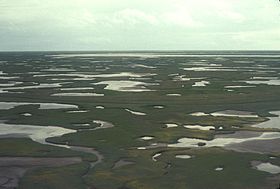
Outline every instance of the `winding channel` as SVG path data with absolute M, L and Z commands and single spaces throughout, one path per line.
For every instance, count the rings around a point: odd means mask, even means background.
M 92 154 L 94 154 L 97 158 L 98 159 L 94 162 L 90 162 L 91 168 L 95 167 L 95 166 L 103 161 L 104 156 L 97 151 L 92 148 L 91 148 L 79 146 L 74 146 L 51 143 L 46 140 L 48 138 L 55 137 L 59 137 L 65 135 L 65 134 L 76 133 L 77 131 L 72 129 L 62 128 L 64 127 L 50 126 L 40 126 L 30 125 L 12 124 L 8 124 L 4 122 L 5 123 L 1 122 L 3 123 L 0 123 L 0 138 L 29 138 L 36 142 L 43 144 L 49 145 L 66 148 L 76 151 L 81 152 Z M 101 121 L 96 121 L 96 122 L 101 125 L 95 129 L 103 129 L 113 127 L 113 124 L 107 122 Z

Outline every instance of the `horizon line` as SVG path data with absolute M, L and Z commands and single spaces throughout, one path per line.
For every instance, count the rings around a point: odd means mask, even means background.
M 0 53 L 19 52 L 218 52 L 216 51 L 223 52 L 280 52 L 280 48 L 279 50 L 262 50 L 258 49 L 260 50 L 0 50 Z

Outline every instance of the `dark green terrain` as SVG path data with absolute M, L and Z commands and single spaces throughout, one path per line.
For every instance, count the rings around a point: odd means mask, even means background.
M 267 121 L 269 117 L 277 117 L 269 112 L 280 110 L 280 52 L 261 52 L 233 53 L 234 56 L 226 56 L 227 52 L 220 52 L 220 56 L 212 56 L 213 52 L 203 53 L 209 56 L 201 56 L 196 52 L 196 56 L 140 56 L 130 56 L 126 55 L 118 56 L 50 56 L 64 53 L 51 52 L 45 53 L 0 53 L 0 102 L 24 102 L 30 104 L 20 105 L 5 110 L 0 104 L 0 121 L 8 124 L 42 126 L 56 126 L 78 131 L 66 135 L 47 138 L 47 145 L 30 140 L 28 136 L 11 135 L 3 135 L 0 127 L 0 157 L 48 157 L 52 158 L 79 157 L 83 160 L 79 163 L 59 167 L 43 166 L 30 169 L 20 178 L 19 189 L 171 189 L 276 189 L 280 181 L 280 175 L 258 170 L 251 163 L 255 161 L 267 162 L 280 167 L 280 151 L 260 152 L 245 150 L 241 152 L 217 146 L 209 147 L 205 146 L 192 148 L 186 147 L 171 147 L 167 144 L 175 144 L 181 138 L 203 139 L 209 142 L 218 136 L 238 132 L 250 132 L 257 133 L 272 132 L 279 133 L 280 128 L 259 128 L 251 126 Z M 95 85 L 100 81 L 137 81 L 156 84 L 144 86 L 151 91 L 135 92 L 119 91 L 105 89 L 106 85 Z M 251 112 L 258 117 L 218 116 L 209 115 L 212 113 L 226 110 Z M 75 150 L 52 145 L 57 144 L 93 148 L 103 156 L 102 160 L 93 166 L 90 165 L 99 158 L 85 150 Z M 37 103 L 53 103 L 75 105 L 79 108 L 55 109 L 40 109 Z M 99 77 L 98 75 L 119 73 L 151 74 L 143 77 L 133 76 Z M 104 94 L 104 96 L 54 96 L 58 93 L 89 93 Z M 215 126 L 210 130 L 186 129 L 183 125 Z M 100 120 L 113 124 L 111 128 L 95 129 L 100 125 L 93 120 Z M 59 87 L 21 88 L 27 86 L 37 86 L 41 84 L 59 84 Z M 205 86 L 193 86 L 196 82 L 209 81 Z M 191 159 L 179 159 L 175 155 L 190 155 Z M 131 114 L 126 109 L 146 114 L 142 115 Z M 190 115 L 196 112 L 205 112 L 205 116 Z M 246 83 L 246 81 L 265 81 L 258 84 Z M 167 128 L 166 123 L 179 125 L 173 128 Z M 226 86 L 255 86 L 249 87 L 226 88 Z M 275 146 L 280 146 L 280 141 L 272 141 Z M 13 86 L 3 86 L 15 82 L 20 82 Z M 86 110 L 86 112 L 68 112 L 76 110 Z M 142 140 L 146 136 L 150 136 L 152 140 Z M 187 68 L 199 68 L 203 70 L 191 70 Z M 72 91 L 68 88 L 81 88 Z M 243 56 L 257 54 L 262 56 Z M 214 170 L 220 166 L 222 171 Z M 160 55 L 173 53 L 156 53 Z M 156 159 L 151 158 L 160 153 Z M 24 116 L 25 112 L 32 116 Z M 273 84 L 265 83 L 272 80 Z M 171 96 L 166 94 L 181 94 Z M 95 89 L 81 89 L 90 87 Z

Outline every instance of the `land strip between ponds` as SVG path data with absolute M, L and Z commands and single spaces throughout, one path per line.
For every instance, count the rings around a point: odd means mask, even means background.
M 267 117 L 267 121 L 253 125 L 252 124 L 252 128 L 263 128 L 264 124 L 266 129 L 270 128 L 271 129 L 278 129 L 269 132 L 261 131 L 262 130 L 256 131 L 245 131 L 247 130 L 240 131 L 236 131 L 231 133 L 223 134 L 216 134 L 212 140 L 208 140 L 195 138 L 183 137 L 179 139 L 176 143 L 170 144 L 163 144 L 161 145 L 157 143 L 152 144 L 148 146 L 137 147 L 138 150 L 146 150 L 160 147 L 179 148 L 201 148 L 220 147 L 228 150 L 232 150 L 238 152 L 268 153 L 276 153 L 280 151 L 280 134 L 279 130 L 280 126 L 278 123 L 280 119 L 280 111 L 271 111 L 269 113 L 277 117 Z M 227 114 L 224 115 L 220 113 L 219 116 L 225 117 L 233 115 Z M 233 116 L 239 116 L 238 114 Z
M 8 124 L 4 123 L 0 123 L 0 137 L 8 138 L 12 136 L 15 137 L 28 137 L 37 142 L 54 146 L 62 147 L 70 149 L 75 151 L 88 153 L 93 154 L 97 157 L 97 161 L 93 162 L 89 162 L 90 165 L 83 175 L 84 178 L 89 174 L 91 169 L 102 162 L 104 157 L 97 151 L 92 148 L 85 147 L 79 146 L 73 146 L 66 144 L 53 143 L 45 139 L 52 137 L 57 137 L 61 136 L 65 134 L 76 133 L 76 130 L 68 129 L 61 127 L 42 126 L 20 125 Z M 263 141 L 274 139 L 280 139 L 279 132 L 267 132 L 267 134 L 262 136 L 261 135 L 262 132 L 255 132 L 255 133 L 247 131 L 248 132 L 246 135 L 246 131 L 239 131 L 234 134 L 217 135 L 214 140 L 220 140 L 226 142 L 231 139 L 234 139 L 238 141 L 244 141 L 246 142 L 245 138 L 263 138 L 267 140 L 258 140 Z M 90 130 L 105 129 L 115 126 L 107 122 L 97 121 L 94 122 L 100 125 L 100 126 Z M 168 147 L 159 143 L 158 146 L 152 146 L 152 148 L 163 147 Z M 168 172 L 168 168 L 172 165 L 167 163 L 166 168 L 166 175 Z M 200 147 L 195 140 L 196 144 L 191 144 L 192 147 Z M 206 144 L 210 142 L 210 146 L 206 145 L 205 147 L 211 147 L 212 141 L 206 141 Z M 220 147 L 227 149 L 228 144 Z M 36 135 L 36 132 L 40 133 L 40 135 Z M 241 142 L 242 145 L 245 142 Z M 6 182 L 4 178 L 3 182 Z
M 127 97 L 122 97 L 121 95 L 117 95 L 121 98 L 118 100 L 108 100 L 107 96 L 97 99 L 96 97 L 96 101 L 95 103 L 112 104 L 117 105 L 143 105 L 143 103 L 147 104 L 158 104 L 158 101 L 152 101 L 150 102 L 146 100 L 131 101 L 127 102 L 122 99 Z M 246 101 L 242 102 L 230 102 L 229 105 L 242 105 L 243 108 L 245 104 L 249 104 L 262 103 L 260 104 L 276 102 L 280 103 L 279 102 L 276 95 L 275 99 L 262 99 L 261 97 L 258 99 L 251 100 L 247 98 Z M 42 97 L 40 102 L 39 103 L 45 103 L 43 102 L 50 103 L 68 104 L 72 104 L 74 103 L 70 101 L 65 98 L 65 99 L 61 98 L 57 100 L 51 97 L 45 98 Z M 26 99 L 24 100 L 28 103 L 38 103 L 36 98 L 29 97 L 25 96 L 19 96 L 15 94 L 15 98 L 11 98 L 11 102 L 15 101 L 15 99 Z M 181 105 L 181 103 L 180 102 L 176 103 L 176 98 L 172 98 L 165 103 L 162 105 L 167 105 L 174 106 Z M 218 107 L 220 106 L 225 108 L 224 105 L 225 102 L 218 102 L 217 101 L 215 105 L 208 104 L 206 100 L 205 103 L 199 105 L 212 107 L 211 106 Z M 85 100 L 80 101 L 79 105 L 88 104 L 88 98 Z M 190 98 L 188 102 L 189 106 L 193 105 L 197 105 L 197 101 L 195 104 Z M 188 95 L 186 96 L 181 96 L 177 98 L 184 98 L 188 97 Z M 201 100 L 205 100 L 204 96 L 202 94 L 201 99 Z M 162 95 L 163 98 L 166 95 Z M 90 98 L 95 98 L 93 97 L 88 97 Z M 18 102 L 22 102 L 23 101 L 18 101 Z M 4 100 L 8 102 L 10 101 Z M 165 98 L 168 99 L 168 97 Z M 77 103 L 74 104 L 77 105 Z M 128 92 L 123 92 L 126 93 Z M 250 100 L 249 102 L 247 101 Z
M 56 137 L 58 137 L 67 134 L 74 133 L 78 132 L 76 130 L 68 129 L 62 127 L 50 126 L 45 126 L 23 125 L 18 125 L 14 124 L 0 123 L 0 138 L 30 138 L 34 141 L 39 143 L 44 144 L 70 149 L 75 151 L 87 153 L 95 155 L 98 159 L 94 162 L 90 162 L 90 167 L 92 168 L 98 164 L 102 162 L 104 156 L 97 151 L 92 148 L 85 147 L 81 146 L 72 146 L 64 144 L 59 144 L 53 143 L 48 141 L 47 138 Z M 106 125 L 110 125 L 112 128 L 113 124 L 106 122 L 101 122 L 103 123 L 98 122 L 101 126 L 96 128 L 100 129 L 104 129 L 109 128 L 111 127 L 106 127 Z

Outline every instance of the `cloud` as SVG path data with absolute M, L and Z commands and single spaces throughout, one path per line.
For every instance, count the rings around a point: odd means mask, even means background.
M 277 43 L 280 41 L 280 28 L 276 29 L 267 29 L 256 31 L 250 31 L 240 32 L 234 33 L 233 39 L 234 39 L 237 41 L 249 42 L 254 43 L 270 42 Z M 270 36 L 269 38 L 267 37 Z
M 245 21 L 245 17 L 241 14 L 230 10 L 225 10 L 221 11 L 221 16 L 225 16 L 225 17 L 230 19 L 231 20 L 235 22 L 240 23 L 244 21 Z
M 156 17 L 152 15 L 136 9 L 125 9 L 120 11 L 119 11 L 113 15 L 113 22 L 117 23 L 128 24 L 137 24 L 141 22 L 143 22 L 154 25 L 158 23 L 158 21 Z
M 186 27 L 201 27 L 203 24 L 200 22 L 195 20 L 187 10 L 183 9 L 179 9 L 165 14 L 164 13 L 163 17 L 167 23 L 175 24 L 176 25 Z
M 160 0 L 93 0 L 0 0 L 0 50 L 24 50 L 25 48 L 38 50 L 43 49 L 58 50 L 77 49 L 95 50 L 104 49 L 126 50 L 139 49 L 234 49 L 280 49 L 279 40 L 279 33 L 280 23 L 279 10 L 280 6 L 278 1 L 271 0 Z

